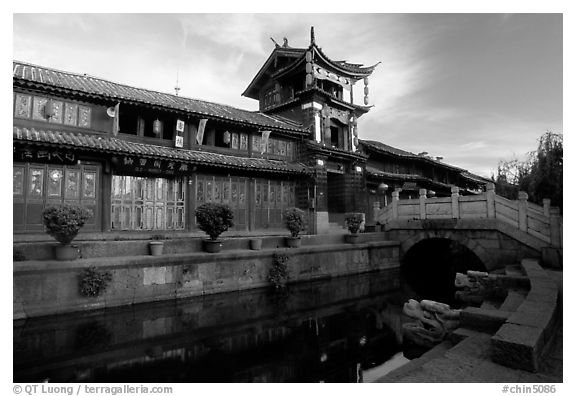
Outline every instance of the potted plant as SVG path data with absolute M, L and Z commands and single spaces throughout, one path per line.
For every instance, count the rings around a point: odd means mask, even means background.
M 150 254 L 153 256 L 158 256 L 162 255 L 164 246 L 164 242 L 161 240 L 164 239 L 162 235 L 154 235 L 153 234 L 152 239 L 149 243 Z
M 78 256 L 78 248 L 71 245 L 72 240 L 76 237 L 81 227 L 84 226 L 85 222 L 92 217 L 92 211 L 79 206 L 65 204 L 60 206 L 45 208 L 42 213 L 42 220 L 48 234 L 61 243 L 55 247 L 55 255 L 58 260 L 75 260 Z
M 261 250 L 262 248 L 262 242 L 263 242 L 262 238 L 254 238 L 249 240 L 249 245 L 251 250 Z
M 301 246 L 301 238 L 299 237 L 299 233 L 305 230 L 305 213 L 303 210 L 296 208 L 289 208 L 284 211 L 283 216 L 285 227 L 290 231 L 291 235 L 290 237 L 286 237 L 286 242 L 287 246 L 293 248 Z
M 345 222 L 346 226 L 350 232 L 350 234 L 345 235 L 345 241 L 348 243 L 356 244 L 359 236 L 358 232 L 363 221 L 362 213 L 347 213 L 345 216 Z
M 214 253 L 221 252 L 222 244 L 218 237 L 229 228 L 234 226 L 233 219 L 233 212 L 231 208 L 225 204 L 213 203 L 205 203 L 196 208 L 195 213 L 198 227 L 205 232 L 209 236 L 209 240 L 204 240 L 204 248 L 207 252 Z

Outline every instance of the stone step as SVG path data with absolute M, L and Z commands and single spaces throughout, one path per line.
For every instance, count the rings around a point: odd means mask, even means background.
M 443 357 L 445 353 L 453 347 L 452 341 L 444 341 L 439 344 L 418 358 L 412 360 L 408 363 L 392 371 L 386 375 L 373 382 L 382 383 L 393 383 L 397 382 L 405 377 L 409 377 L 421 370 L 422 366 L 436 359 Z
M 499 309 L 500 303 L 499 301 L 489 300 L 484 300 L 481 305 L 480 308 L 490 310 L 495 310 Z
M 505 268 L 505 274 L 511 276 L 525 276 L 525 274 L 522 270 L 521 266 L 517 264 L 512 264 L 514 265 L 506 265 Z
M 506 298 L 500 307 L 501 310 L 512 312 L 515 312 L 516 310 L 524 300 L 528 291 L 514 290 L 509 290 Z
M 349 231 L 347 229 L 338 223 L 330 222 L 329 224 L 328 233 L 331 234 L 335 235 L 336 234 L 345 234 Z

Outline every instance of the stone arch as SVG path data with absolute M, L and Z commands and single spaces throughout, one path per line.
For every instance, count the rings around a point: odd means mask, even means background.
M 477 242 L 467 237 L 464 233 L 460 233 L 449 230 L 439 230 L 427 231 L 419 230 L 415 232 L 411 232 L 411 236 L 403 241 L 400 248 L 402 253 L 405 255 L 410 249 L 418 243 L 424 240 L 437 238 L 442 239 L 447 239 L 455 241 L 468 248 L 471 252 L 475 254 L 485 267 L 488 272 L 496 268 L 497 264 L 493 255 L 488 254 L 487 250 Z

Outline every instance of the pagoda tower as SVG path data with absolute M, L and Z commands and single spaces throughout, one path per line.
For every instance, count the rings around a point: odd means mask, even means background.
M 348 212 L 366 212 L 364 171 L 367 157 L 358 151 L 358 119 L 370 110 L 368 80 L 377 65 L 368 66 L 330 59 L 316 43 L 313 26 L 310 33 L 310 45 L 306 48 L 289 47 L 287 38 L 281 46 L 274 41 L 275 48 L 243 93 L 244 96 L 258 100 L 260 112 L 291 120 L 310 131 L 309 138 L 303 145 L 299 159 L 315 167 L 315 181 L 313 201 L 317 233 L 328 232 L 331 223 L 343 224 L 344 214 Z M 363 84 L 363 105 L 354 104 L 354 86 L 359 82 Z

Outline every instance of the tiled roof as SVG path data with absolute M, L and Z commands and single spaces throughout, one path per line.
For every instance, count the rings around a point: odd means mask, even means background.
M 402 174 L 382 171 L 374 167 L 366 166 L 366 171 L 368 175 L 377 177 L 382 178 L 403 180 L 418 181 L 423 181 L 449 189 L 452 185 L 433 180 L 424 176 L 412 174 Z
M 326 61 L 334 66 L 343 70 L 350 73 L 363 76 L 369 76 L 380 63 L 379 62 L 371 66 L 363 67 L 362 68 L 363 64 L 357 64 L 349 63 L 345 61 L 334 61 L 329 58 L 320 48 L 315 45 L 314 46 L 321 57 Z
M 248 124 L 256 127 L 276 129 L 298 134 L 308 133 L 300 126 L 293 123 L 287 123 L 271 115 L 266 115 L 262 113 L 235 108 L 230 106 L 144 89 L 129 86 L 86 75 L 71 73 L 25 63 L 13 61 L 13 82 L 27 86 L 49 87 L 71 91 L 90 96 L 108 99 L 112 102 L 121 101 L 129 101 L 158 106 L 190 113 L 200 117 L 214 118 L 234 122 Z
M 399 149 L 393 147 L 380 142 L 368 140 L 360 140 L 360 144 L 370 149 L 377 151 L 394 155 L 423 161 L 458 172 L 459 172 L 461 176 L 473 181 L 483 183 L 489 182 L 489 180 L 480 176 L 471 173 L 464 169 L 424 156 L 419 155 Z
M 322 144 L 315 141 L 306 141 L 306 146 L 311 149 L 317 151 L 326 152 L 346 157 L 355 158 L 360 160 L 365 161 L 367 157 L 366 155 L 360 152 L 354 152 L 347 150 Z
M 473 174 L 467 171 L 461 173 L 461 176 L 467 179 L 471 180 L 475 182 L 487 183 L 488 182 L 493 182 L 492 180 L 488 179 L 488 178 Z
M 396 148 L 377 141 L 367 140 L 360 140 L 360 145 L 367 146 L 365 147 L 371 148 L 377 151 L 383 152 L 400 156 L 408 157 L 421 158 L 417 155 L 413 153 Z
M 128 154 L 155 158 L 170 159 L 196 164 L 245 170 L 250 170 L 279 173 L 305 173 L 309 170 L 304 164 L 294 163 L 258 158 L 239 157 L 203 151 L 188 150 L 126 141 L 112 137 L 64 131 L 41 130 L 24 128 L 14 126 L 13 131 L 13 142 L 22 142 L 43 145 L 56 145 L 60 147 L 77 148 L 91 151 L 115 154 Z

